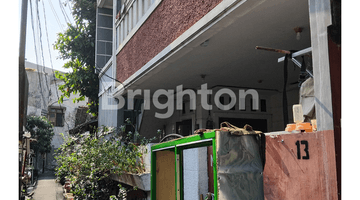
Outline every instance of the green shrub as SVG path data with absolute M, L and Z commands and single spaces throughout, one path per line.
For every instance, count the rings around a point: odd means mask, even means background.
M 117 183 L 109 178 L 110 173 L 119 175 L 125 173 L 139 174 L 144 172 L 144 164 L 142 158 L 143 154 L 147 153 L 145 148 L 140 147 L 151 141 L 144 138 L 140 141 L 138 132 L 134 134 L 131 132 L 124 134 L 124 126 L 116 130 L 103 127 L 97 131 L 96 135 L 82 135 L 77 138 L 72 138 L 64 139 L 65 143 L 58 149 L 56 158 L 58 163 L 56 170 L 56 174 L 59 180 L 66 178 L 70 180 L 72 192 L 77 199 L 109 199 L 111 195 L 116 195 L 113 188 L 118 188 Z M 138 141 L 140 144 L 136 145 Z

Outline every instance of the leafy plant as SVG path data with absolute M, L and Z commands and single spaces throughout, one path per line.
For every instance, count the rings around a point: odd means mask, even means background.
M 95 62 L 95 50 L 96 16 L 96 0 L 70 0 L 72 3 L 72 14 L 74 18 L 75 24 L 68 24 L 67 30 L 63 33 L 58 33 L 58 37 L 53 48 L 58 49 L 61 59 L 71 59 L 62 66 L 68 69 L 72 69 L 72 72 L 64 74 L 58 72 L 54 73 L 56 77 L 64 82 L 64 84 L 59 86 L 59 88 L 62 93 L 61 97 L 59 98 L 59 102 L 62 103 L 64 97 L 70 97 L 71 92 L 74 94 L 79 93 L 79 98 L 72 99 L 75 101 L 84 101 L 86 96 L 90 99 L 88 104 L 89 108 L 88 112 L 92 113 L 95 117 L 98 113 L 98 93 L 99 81 L 98 76 L 95 72 L 96 63 Z
M 27 116 L 27 119 L 26 130 L 30 132 L 31 133 L 31 137 L 36 139 L 37 141 L 38 142 L 34 143 L 31 144 L 31 148 L 34 149 L 35 153 L 39 153 L 38 152 L 42 154 L 51 152 L 51 144 L 52 138 L 54 135 L 53 127 L 46 117 L 42 116 Z
M 116 182 L 111 180 L 109 176 L 112 174 L 120 175 L 123 173 L 139 174 L 144 172 L 144 164 L 142 158 L 147 149 L 143 147 L 150 141 L 144 138 L 140 140 L 137 133 L 134 134 L 130 132 L 126 134 L 122 131 L 126 130 L 123 126 L 118 129 L 112 129 L 105 127 L 100 127 L 95 135 L 83 134 L 77 138 L 70 138 L 66 139 L 64 144 L 59 149 L 56 157 L 58 164 L 56 170 L 56 174 L 60 180 L 66 178 L 71 181 L 71 189 L 74 196 L 80 199 L 104 199 L 108 200 L 111 196 L 116 194 L 119 187 Z M 140 145 L 136 145 L 136 142 L 140 142 Z

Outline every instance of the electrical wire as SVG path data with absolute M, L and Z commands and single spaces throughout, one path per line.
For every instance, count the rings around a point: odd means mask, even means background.
M 104 81 L 100 78 L 99 80 L 102 85 L 104 89 L 105 92 L 107 90 L 109 89 L 108 85 L 109 86 L 106 81 L 104 84 Z M 106 86 L 104 86 L 105 84 Z M 105 90 L 105 89 L 106 89 L 106 90 Z
M 66 13 L 61 1 L 59 0 L 59 6 L 62 13 L 64 17 L 67 24 L 71 24 L 71 22 L 67 14 L 68 13 Z
M 111 79 L 116 81 L 123 85 L 123 83 L 115 78 L 111 77 L 105 73 L 102 73 L 102 75 L 104 75 Z M 95 69 L 98 70 L 99 74 L 100 74 L 102 69 L 99 68 L 95 66 Z M 99 66 L 96 62 L 95 64 L 98 66 Z
M 52 70 L 54 77 L 54 82 L 55 84 L 57 97 L 60 108 L 62 111 L 61 103 L 59 102 L 59 98 L 58 89 L 57 91 L 58 86 L 57 84 L 55 75 L 53 65 L 51 54 L 49 41 L 47 25 L 46 16 L 45 6 L 43 0 L 42 2 L 43 6 L 43 10 L 45 26 L 46 34 L 47 38 L 48 50 L 49 50 L 50 62 Z M 70 127 L 68 123 L 65 118 L 64 116 L 64 120 L 68 127 L 68 130 L 70 130 Z
M 51 0 L 47 1 L 49 2 L 51 9 L 53 13 L 58 24 L 62 31 L 63 33 L 64 30 L 61 23 L 59 18 L 54 8 Z
M 68 21 L 71 22 L 71 21 L 67 15 L 63 6 L 60 0 L 59 1 L 60 7 L 63 14 L 66 22 Z M 101 77 L 99 80 L 99 81 L 103 88 L 108 88 L 108 83 L 103 81 Z M 118 82 L 123 85 L 123 83 L 115 78 L 114 78 L 110 76 L 105 73 L 103 73 L 103 75 L 109 78 Z M 49 2 L 50 4 L 53 12 L 56 17 L 56 18 L 59 22 L 59 18 L 58 18 L 56 13 L 50 0 Z M 96 62 L 94 67 L 96 71 L 97 69 L 100 74 L 101 70 L 98 64 Z M 48 34 L 47 31 L 46 21 L 45 19 L 45 23 L 46 33 Z M 52 61 L 51 61 L 51 66 L 54 73 L 53 66 Z M 50 53 L 50 61 L 51 59 L 52 60 L 51 55 Z M 58 92 L 57 94 L 58 100 L 59 98 Z M 44 9 L 44 16 L 45 14 L 45 7 Z M 70 7 L 70 3 L 68 3 L 69 7 Z M 56 79 L 55 82 L 56 87 L 57 87 L 56 83 Z M 62 105 L 59 102 L 60 106 Z M 68 127 L 70 126 L 67 123 Z M 49 46 L 49 41 L 48 44 Z M 65 121 L 67 124 L 66 120 Z M 68 0 L 66 1 L 68 2 Z M 48 35 L 47 36 L 48 39 Z M 55 91 L 57 92 L 59 91 Z M 99 67 L 96 67 L 97 66 Z
M 115 78 L 111 77 L 105 73 L 102 74 L 109 78 L 118 82 L 123 85 L 123 83 Z M 95 70 L 98 70 L 99 73 L 101 73 L 101 67 L 100 69 L 99 66 L 96 62 L 94 68 L 95 66 Z M 89 58 L 89 57 L 88 55 L 85 59 Z M 96 67 L 97 65 L 98 67 Z
M 32 1 L 30 1 L 31 21 L 32 28 L 33 32 L 34 45 L 35 51 L 36 63 L 38 63 L 37 44 L 36 46 L 36 35 L 34 27 L 34 23 L 33 10 Z M 39 83 L 40 91 L 43 91 L 42 82 L 39 70 L 39 68 L 38 64 L 36 64 L 37 68 L 37 71 Z M 45 105 L 46 105 L 44 98 L 42 98 L 44 106 Z
M 39 35 L 40 47 L 40 51 L 42 58 L 42 64 L 45 68 L 45 62 L 43 52 L 42 35 L 41 24 L 39 10 L 38 1 L 36 1 L 36 7 L 38 23 Z M 47 83 L 46 73 L 47 72 L 43 71 L 44 73 L 46 86 L 47 86 L 48 91 L 50 91 L 48 81 Z
M 123 83 L 115 78 L 111 77 L 105 73 L 102 73 L 102 75 L 104 75 L 109 78 L 118 82 L 123 85 L 125 85 Z M 100 67 L 96 62 L 94 62 L 95 66 L 94 67 L 96 71 L 97 69 L 99 74 L 100 74 L 102 69 Z M 85 60 L 89 58 L 89 57 L 88 55 L 85 59 Z M 97 66 L 99 67 L 96 67 Z
M 68 7 L 71 14 L 72 12 L 72 7 L 69 1 L 70 0 L 66 0 L 67 4 L 66 5 L 70 6 Z
M 109 78 L 116 81 L 117 82 L 123 85 L 123 83 L 115 78 L 111 77 L 105 73 L 102 74 Z M 95 70 L 98 70 L 99 73 L 101 73 L 101 67 L 100 69 L 99 66 L 96 62 L 95 65 Z M 88 55 L 85 59 L 89 58 L 89 57 Z M 70 5 L 69 2 L 68 4 Z M 97 65 L 98 67 L 96 67 Z M 60 3 L 60 0 L 59 1 Z M 68 0 L 67 1 L 68 3 Z
M 47 25 L 46 16 L 46 12 L 45 8 L 44 1 L 42 1 L 43 6 L 43 10 L 44 18 L 45 28 L 47 40 L 48 47 L 49 53 L 50 62 L 53 74 L 54 74 L 54 71 L 52 59 L 50 48 L 49 38 L 48 33 Z M 56 89 L 57 98 L 59 99 L 58 89 L 57 91 Z M 56 78 L 54 79 L 56 88 L 57 88 Z
M 46 11 L 45 10 L 45 6 L 42 7 L 44 7 L 44 11 L 45 25 L 46 32 L 48 45 L 49 52 L 51 64 L 51 66 L 53 74 L 54 74 L 54 72 L 52 60 L 50 51 L 48 35 L 46 19 L 45 15 Z M 60 106 L 61 109 L 61 103 L 59 101 L 59 97 L 58 90 L 56 90 L 58 101 L 58 102 Z M 70 130 L 70 129 L 69 125 L 65 119 L 64 117 L 64 120 L 67 125 L 69 130 Z M 58 88 L 56 81 L 56 78 L 54 79 L 56 88 Z M 61 9 L 62 8 L 63 8 L 61 3 L 60 0 L 59 1 Z M 53 9 L 53 5 L 52 5 L 51 1 L 49 1 L 52 8 Z M 52 10 L 55 15 L 56 15 L 56 11 Z M 62 9 L 63 15 L 65 10 L 63 10 Z M 103 84 L 104 84 L 101 80 L 99 81 Z M 65 20 L 66 20 L 65 14 L 64 16 Z M 69 21 L 71 20 L 69 19 L 68 19 Z M 44 6 L 44 3 L 43 4 Z

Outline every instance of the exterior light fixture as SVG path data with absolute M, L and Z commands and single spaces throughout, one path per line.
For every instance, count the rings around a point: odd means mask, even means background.
M 300 40 L 301 36 L 301 33 L 303 29 L 302 27 L 297 27 L 299 26 L 296 27 L 293 29 L 296 33 L 296 39 L 299 40 Z

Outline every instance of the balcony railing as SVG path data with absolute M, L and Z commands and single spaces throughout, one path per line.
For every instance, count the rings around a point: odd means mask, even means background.
M 117 52 L 119 52 L 122 48 L 129 40 L 135 33 L 150 15 L 152 12 L 161 1 L 162 0 L 126 0 L 122 6 L 120 10 L 116 16 L 115 22 L 116 26 L 116 40 Z

